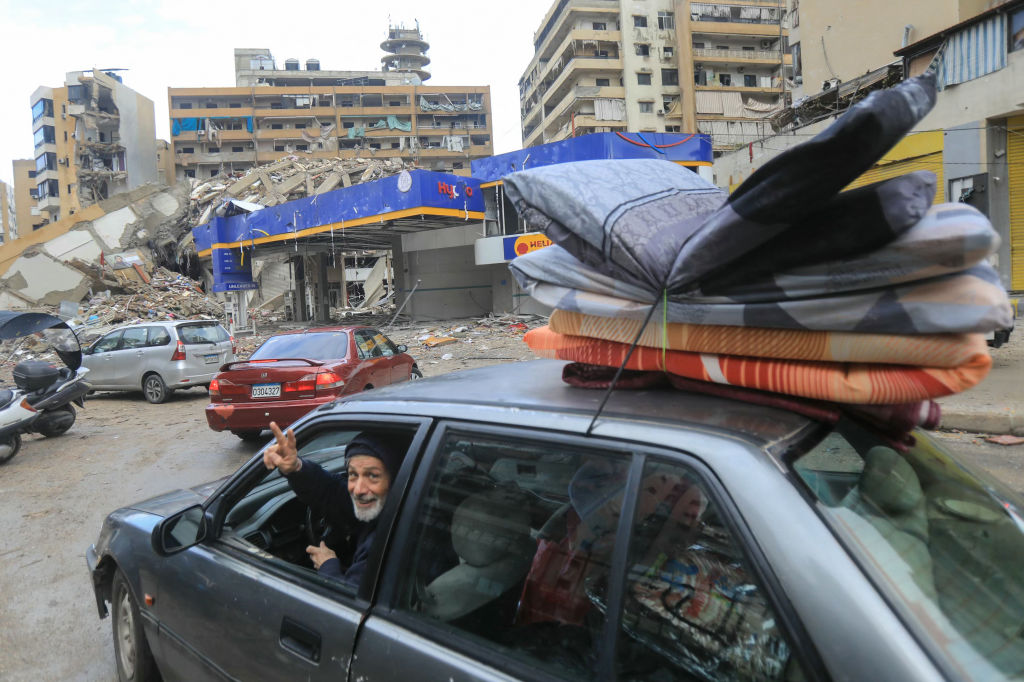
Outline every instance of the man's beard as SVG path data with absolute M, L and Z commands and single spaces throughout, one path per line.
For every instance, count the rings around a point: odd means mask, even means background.
M 374 504 L 370 507 L 360 508 L 356 503 L 356 498 L 352 497 L 353 503 L 354 513 L 357 519 L 362 522 L 367 522 L 372 521 L 378 517 L 382 510 L 385 501 L 385 497 L 380 497 L 372 495 L 367 495 L 362 497 L 360 501 L 367 502 L 374 499 Z

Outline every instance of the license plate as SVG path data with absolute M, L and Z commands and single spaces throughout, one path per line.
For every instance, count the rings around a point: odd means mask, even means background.
M 270 383 L 266 384 L 256 384 L 252 386 L 251 393 L 251 398 L 258 398 L 279 397 L 281 393 L 281 385 L 278 383 Z
M 205 364 L 213 364 L 217 362 L 220 357 L 216 354 L 208 354 L 204 356 L 204 360 Z

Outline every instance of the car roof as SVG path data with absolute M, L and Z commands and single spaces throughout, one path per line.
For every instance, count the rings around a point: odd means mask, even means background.
M 544 419 L 547 424 L 557 423 L 568 432 L 586 429 L 606 391 L 572 387 L 562 381 L 562 369 L 566 362 L 557 360 L 533 360 L 453 372 L 417 381 L 410 381 L 348 396 L 323 407 L 341 412 L 372 411 L 380 413 L 448 416 L 472 420 L 513 423 L 540 423 L 524 414 L 573 417 L 560 422 Z M 782 409 L 668 388 L 619 390 L 613 392 L 602 412 L 600 421 L 614 420 L 673 428 L 686 427 L 742 438 L 762 446 L 789 441 L 818 424 L 807 417 Z
M 336 332 L 340 331 L 349 332 L 357 330 L 370 328 L 362 325 L 352 325 L 348 326 L 336 326 L 318 327 L 298 329 L 278 332 L 273 334 L 270 338 L 278 336 L 302 334 L 320 332 Z

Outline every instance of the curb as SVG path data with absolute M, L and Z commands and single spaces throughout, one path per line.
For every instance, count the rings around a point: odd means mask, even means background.
M 947 409 L 943 407 L 939 429 L 944 430 L 958 430 L 976 433 L 995 434 L 1004 434 L 1024 436 L 1024 416 L 1012 413 L 1000 413 L 980 411 L 974 412 L 965 410 Z

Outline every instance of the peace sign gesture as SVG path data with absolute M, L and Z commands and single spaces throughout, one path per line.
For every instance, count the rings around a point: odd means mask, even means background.
M 282 475 L 288 475 L 300 469 L 302 462 L 298 457 L 295 436 L 291 427 L 285 433 L 277 426 L 276 422 L 271 422 L 269 426 L 275 437 L 276 441 L 265 450 L 263 456 L 265 467 L 271 470 L 277 468 Z

